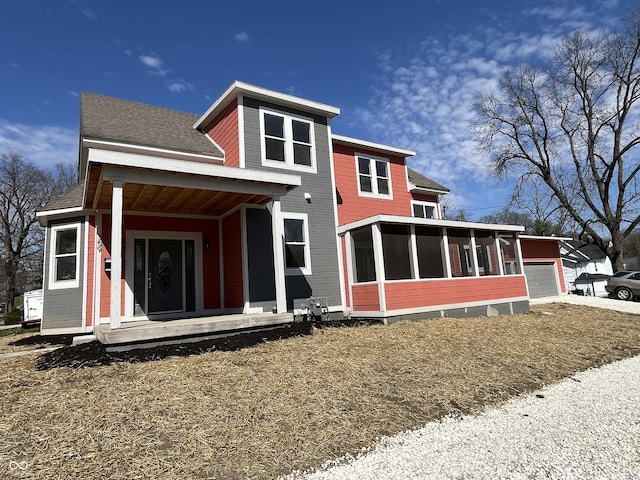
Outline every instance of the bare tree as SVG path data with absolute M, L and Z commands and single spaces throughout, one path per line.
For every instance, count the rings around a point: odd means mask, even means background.
M 47 172 L 26 161 L 19 155 L 13 152 L 0 156 L 0 253 L 3 260 L 6 279 L 3 294 L 8 313 L 12 310 L 14 298 L 19 292 L 17 280 L 19 272 L 38 275 L 42 262 L 43 232 L 37 222 L 36 211 L 47 202 L 61 193 L 72 182 L 68 177 L 70 168 L 60 164 L 54 172 Z
M 505 73 L 495 94 L 484 94 L 476 105 L 482 119 L 476 128 L 485 151 L 491 155 L 495 172 L 503 176 L 513 172 L 520 176 L 538 177 L 558 204 L 598 246 L 606 252 L 616 269 L 622 268 L 624 239 L 629 236 L 640 222 L 637 175 L 640 168 L 638 145 L 640 141 L 640 112 L 638 106 L 640 95 L 640 12 L 635 12 L 623 31 L 609 32 L 596 35 L 577 31 L 564 39 L 550 62 L 543 66 L 524 65 Z

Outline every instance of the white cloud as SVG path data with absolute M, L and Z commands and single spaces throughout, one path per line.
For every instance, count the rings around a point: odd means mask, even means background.
M 20 68 L 21 67 L 17 64 L 13 62 L 9 62 L 8 65 L 13 68 L 19 70 Z
M 234 34 L 234 38 L 237 42 L 242 43 L 249 42 L 250 40 L 249 36 L 247 32 L 242 32 Z
M 368 106 L 358 111 L 354 126 L 366 125 L 372 140 L 416 151 L 417 155 L 408 161 L 409 165 L 457 192 L 456 196 L 448 195 L 449 200 L 455 199 L 457 208 L 477 207 L 479 203 L 492 205 L 497 202 L 491 196 L 505 193 L 505 186 L 497 186 L 486 159 L 479 154 L 472 126 L 478 120 L 473 106 L 479 92 L 495 91 L 504 69 L 524 61 L 537 59 L 542 60 L 551 55 L 561 38 L 578 24 L 592 28 L 589 21 L 594 14 L 581 7 L 565 8 L 531 8 L 522 15 L 539 26 L 524 30 L 480 26 L 469 33 L 431 36 L 403 51 L 386 51 L 379 54 L 379 72 L 372 88 L 373 93 Z M 606 20 L 598 19 L 601 26 Z
M 154 54 L 148 55 L 140 55 L 138 58 L 141 63 L 150 68 L 160 70 L 158 69 L 162 69 L 163 63 L 162 59 L 158 56 Z
M 51 169 L 57 163 L 77 162 L 78 139 L 77 130 L 51 125 L 29 125 L 12 123 L 0 118 L 0 155 L 12 151 L 20 155 L 27 160 L 42 168 Z
M 193 85 L 183 80 L 179 80 L 169 84 L 168 87 L 169 90 L 175 93 L 180 93 L 186 90 L 192 90 L 194 89 Z

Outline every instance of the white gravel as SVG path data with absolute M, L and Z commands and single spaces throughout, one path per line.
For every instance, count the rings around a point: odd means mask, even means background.
M 296 473 L 289 477 L 309 480 L 332 479 L 608 479 L 640 479 L 640 356 L 576 374 L 571 378 L 527 396 L 517 398 L 480 416 L 451 417 L 427 424 L 424 428 L 381 440 L 373 448 L 354 459 L 342 459 L 340 463 L 327 464 L 323 470 L 308 474 Z M 580 303 L 603 307 L 637 308 L 633 313 L 640 313 L 640 304 L 593 297 L 564 296 L 563 300 L 583 299 Z

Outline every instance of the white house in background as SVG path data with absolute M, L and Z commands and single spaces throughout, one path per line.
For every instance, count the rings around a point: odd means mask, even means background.
M 604 287 L 607 278 L 613 274 L 613 268 L 610 260 L 602 250 L 596 245 L 579 241 L 571 240 L 559 240 L 560 251 L 562 258 L 563 268 L 567 291 L 582 290 L 586 295 L 604 296 L 608 295 Z

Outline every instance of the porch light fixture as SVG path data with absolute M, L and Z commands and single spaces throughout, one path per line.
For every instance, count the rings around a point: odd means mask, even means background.
M 304 199 L 309 203 L 311 203 L 311 194 L 309 193 L 304 193 Z
M 210 242 L 208 236 L 204 238 L 204 249 L 207 251 L 211 250 L 210 249 Z

